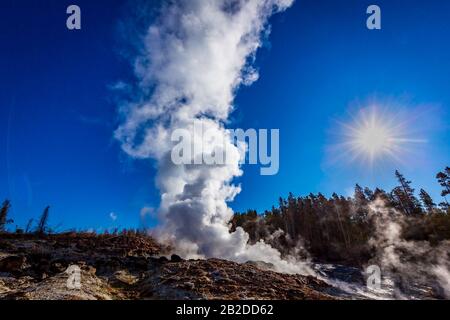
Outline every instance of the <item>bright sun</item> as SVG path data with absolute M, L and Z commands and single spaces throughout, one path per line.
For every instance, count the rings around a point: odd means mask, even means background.
M 394 128 L 389 127 L 381 122 L 374 113 L 368 121 L 364 121 L 360 126 L 353 128 L 350 142 L 355 151 L 362 153 L 364 153 L 369 156 L 372 161 L 375 157 L 387 153 L 392 153 L 395 139 L 395 133 Z
M 411 144 L 424 142 L 424 140 L 412 139 L 409 135 L 407 131 L 406 121 L 402 121 L 399 117 L 385 112 L 381 112 L 379 108 L 375 107 L 361 109 L 351 123 L 346 123 L 342 124 L 344 131 L 344 142 L 339 146 L 344 148 L 340 156 L 349 157 L 351 161 L 355 160 L 359 160 L 367 164 L 373 165 L 376 161 L 383 160 L 392 160 L 401 161 L 401 155 L 411 147 Z

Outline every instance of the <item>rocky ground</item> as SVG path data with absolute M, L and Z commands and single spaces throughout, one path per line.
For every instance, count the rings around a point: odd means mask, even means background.
M 131 233 L 119 235 L 101 235 L 71 233 L 39 237 L 32 235 L 0 234 L 0 299 L 65 300 L 156 299 L 321 299 L 332 299 L 337 295 L 335 289 L 315 278 L 296 275 L 288 275 L 264 270 L 256 263 L 237 264 L 233 262 L 216 259 L 204 260 L 184 260 L 175 254 L 170 257 L 170 249 L 163 247 L 147 236 Z M 80 287 L 74 284 L 70 266 L 80 269 Z

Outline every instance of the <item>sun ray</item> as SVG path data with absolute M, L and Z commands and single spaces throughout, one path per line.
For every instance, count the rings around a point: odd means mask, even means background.
M 402 119 L 399 115 L 381 111 L 378 107 L 372 107 L 360 109 L 358 113 L 351 115 L 349 122 L 338 122 L 342 129 L 343 139 L 337 146 L 341 153 L 338 157 L 343 158 L 350 162 L 358 161 L 372 166 L 379 162 L 390 160 L 401 164 L 404 155 L 409 149 L 413 149 L 413 145 L 427 143 L 426 139 L 411 137 L 408 131 L 408 123 L 407 119 Z

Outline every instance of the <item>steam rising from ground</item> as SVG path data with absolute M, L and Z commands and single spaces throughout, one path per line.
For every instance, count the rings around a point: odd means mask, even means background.
M 157 232 L 158 239 L 168 241 L 188 257 L 217 257 L 242 262 L 253 260 L 273 263 L 278 270 L 288 272 L 310 272 L 304 265 L 283 260 L 279 252 L 264 242 L 248 245 L 248 234 L 241 228 L 230 234 L 228 224 L 234 212 L 226 205 L 240 192 L 240 187 L 233 184 L 232 180 L 242 174 L 239 164 L 240 149 L 233 144 L 224 126 L 231 111 L 236 90 L 242 85 L 249 85 L 258 79 L 258 73 L 252 66 L 256 51 L 261 45 L 261 38 L 268 29 L 268 19 L 272 14 L 286 10 L 294 0 L 180 0 L 170 2 L 162 7 L 159 17 L 149 28 L 144 40 L 145 48 L 135 62 L 135 73 L 139 81 L 139 100 L 129 104 L 123 108 L 124 121 L 116 132 L 116 137 L 121 141 L 123 150 L 134 158 L 153 158 L 157 160 L 158 170 L 157 185 L 161 192 L 160 218 L 161 225 Z M 176 129 L 186 129 L 193 133 L 193 121 L 201 121 L 205 131 L 214 132 L 217 138 L 203 143 L 203 149 L 194 147 L 192 158 L 198 160 L 225 149 L 227 160 L 225 165 L 175 165 L 171 159 L 171 151 L 174 145 L 171 141 L 171 133 Z
M 404 216 L 395 210 L 387 207 L 382 200 L 376 200 L 369 205 L 369 213 L 375 221 L 375 234 L 369 243 L 377 251 L 375 263 L 379 264 L 382 270 L 382 274 L 393 278 L 396 292 L 394 293 L 396 298 L 409 298 L 414 295 L 414 288 L 419 288 L 425 285 L 431 285 L 433 290 L 443 297 L 450 298 L 450 258 L 449 260 L 450 245 L 449 241 L 443 241 L 435 246 L 431 246 L 429 241 L 411 241 L 405 240 L 402 236 L 402 231 L 404 222 Z

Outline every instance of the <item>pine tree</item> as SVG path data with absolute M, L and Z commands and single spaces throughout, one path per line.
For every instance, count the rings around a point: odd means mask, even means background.
M 47 225 L 49 213 L 50 206 L 47 206 L 43 212 L 40 218 L 37 228 L 37 233 L 41 235 L 45 234 L 45 233 L 47 229 Z
M 385 204 L 388 205 L 390 204 L 391 200 L 389 196 L 386 192 L 385 190 L 379 188 L 375 188 L 375 189 L 372 196 L 373 200 L 379 199 L 383 201 L 384 201 Z
M 9 200 L 5 200 L 0 210 L 0 232 L 4 232 L 6 229 L 6 225 L 10 223 L 13 223 L 13 220 L 9 219 L 8 221 L 7 216 L 11 205 Z
M 364 205 L 367 203 L 367 199 L 363 189 L 359 184 L 356 184 L 355 187 L 354 194 L 354 198 L 356 201 L 358 205 Z
M 436 205 L 430 195 L 423 189 L 421 189 L 419 195 L 421 200 L 424 207 L 427 211 L 429 213 L 433 213 L 436 207 Z
M 441 193 L 442 196 L 445 197 L 450 194 L 450 167 L 446 167 L 444 171 L 443 172 L 439 172 L 436 177 L 437 178 L 440 185 L 444 188 Z
M 408 208 L 407 201 L 406 197 L 402 188 L 400 187 L 395 187 L 391 192 L 392 203 L 395 208 L 406 214 L 411 214 L 411 213 Z
M 32 225 L 33 221 L 33 219 L 30 219 L 27 224 L 25 231 L 25 233 L 29 233 L 31 230 Z
M 397 178 L 400 185 L 394 189 L 392 193 L 394 197 L 394 201 L 396 201 L 400 206 L 406 214 L 410 215 L 421 212 L 420 203 L 414 195 L 414 190 L 411 186 L 411 181 L 406 180 L 402 174 L 397 170 L 396 170 L 395 174 Z
M 364 193 L 366 197 L 369 201 L 373 201 L 375 200 L 374 193 L 370 188 L 366 187 L 364 190 Z

